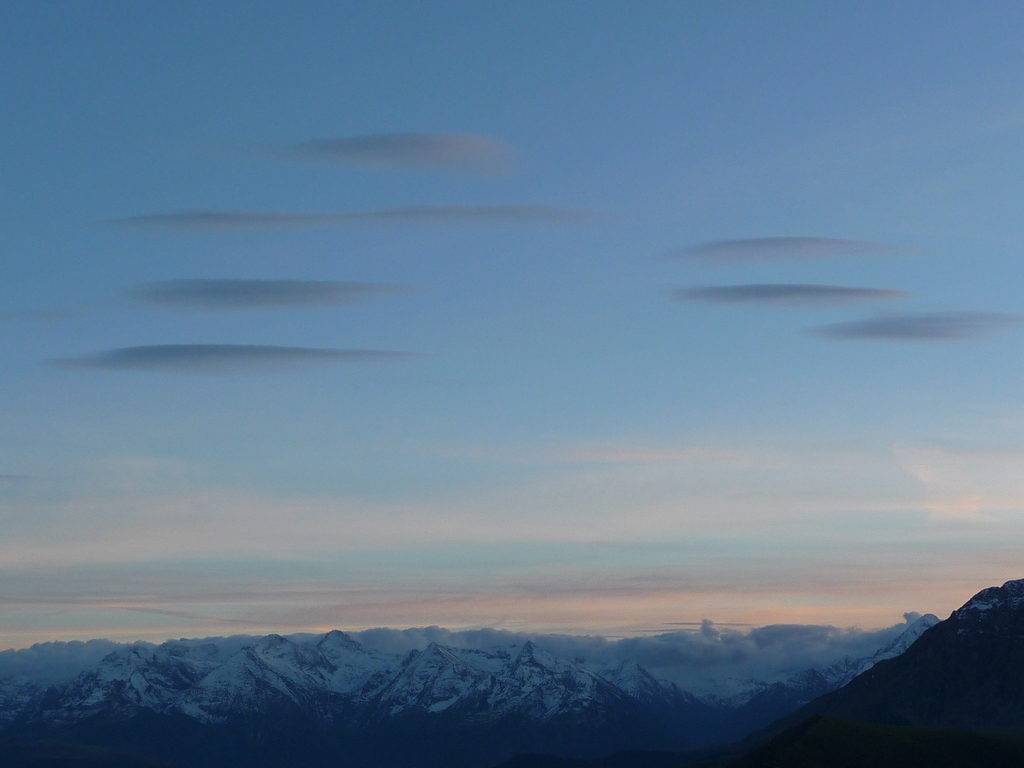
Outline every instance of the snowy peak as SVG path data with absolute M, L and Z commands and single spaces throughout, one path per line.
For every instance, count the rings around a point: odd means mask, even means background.
M 329 688 L 332 692 L 342 694 L 354 694 L 364 698 L 375 694 L 385 686 L 400 663 L 399 657 L 371 651 L 345 633 L 334 629 L 318 642 L 316 648 L 334 667 L 334 671 L 330 674 Z
M 830 689 L 842 687 L 859 675 L 870 669 L 880 662 L 900 656 L 929 629 L 941 622 L 936 615 L 925 614 L 909 624 L 903 632 L 868 658 L 854 659 L 847 657 L 837 662 L 822 673 Z
M 534 670 L 542 675 L 557 676 L 568 675 L 574 677 L 583 676 L 587 678 L 594 678 L 594 674 L 578 665 L 559 658 L 536 646 L 528 640 L 522 646 L 511 665 L 512 672 L 521 676 L 531 676 Z
M 317 647 L 323 651 L 328 648 L 340 651 L 345 650 L 353 654 L 366 652 L 365 647 L 345 632 L 338 630 L 331 630 L 325 634 L 323 638 L 317 643 Z
M 499 695 L 506 703 L 506 707 L 524 712 L 535 718 L 547 718 L 557 714 L 581 710 L 600 699 L 612 699 L 624 695 L 610 683 L 593 673 L 576 664 L 556 657 L 526 641 L 502 678 Z
M 28 708 L 33 700 L 43 692 L 43 686 L 25 680 L 7 680 L 0 684 L 0 726 L 3 726 L 15 720 L 20 713 Z
M 514 661 L 514 666 L 533 666 L 554 671 L 560 671 L 570 669 L 586 672 L 581 666 L 560 658 L 537 646 L 530 641 L 526 641 L 521 647 Z M 509 648 L 514 649 L 515 645 Z
M 315 699 L 316 695 L 327 691 L 336 668 L 317 648 L 297 644 L 278 635 L 269 635 L 241 650 L 183 694 L 174 706 L 182 713 L 204 721 L 219 721 L 234 712 L 263 712 L 286 703 L 303 704 Z
M 420 710 L 428 712 L 441 712 L 457 704 L 486 695 L 493 686 L 492 676 L 485 671 L 472 668 L 452 650 L 431 642 L 423 652 L 412 651 L 403 662 L 400 674 L 381 692 L 381 703 L 392 716 L 408 709 Z
M 992 587 L 985 589 L 978 593 L 952 615 L 959 619 L 977 619 L 991 612 L 1003 613 L 1008 612 L 1016 613 L 1024 608 L 1024 580 L 1013 580 L 1005 583 L 1000 587 Z
M 940 622 L 937 616 L 930 614 L 925 614 L 910 624 L 899 636 L 875 653 L 871 659 L 873 663 L 893 658 L 902 654 L 926 631 Z
M 536 661 L 537 649 L 531 641 L 527 640 L 522 646 L 516 658 L 515 663 L 516 665 L 532 663 Z
M 536 648 L 532 642 L 526 641 L 510 664 L 510 671 L 521 678 L 532 676 L 534 669 L 542 674 L 555 672 L 559 665 L 559 660 L 547 653 Z
M 580 666 L 558 658 L 527 641 L 521 646 L 515 645 L 488 650 L 450 648 L 432 643 L 422 652 L 412 652 L 407 656 L 397 677 L 381 693 L 380 704 L 389 715 L 396 715 L 405 711 L 437 713 L 457 708 L 473 719 L 492 719 L 515 713 L 534 719 L 544 719 L 557 714 L 582 710 L 596 700 L 622 700 L 627 696 L 608 682 Z
M 205 647 L 195 648 L 176 643 L 167 643 L 156 647 L 140 644 L 129 645 L 106 656 L 95 669 L 83 673 L 57 693 L 45 696 L 42 707 L 58 714 L 59 718 L 73 718 L 108 710 L 126 712 L 141 708 L 160 711 L 191 687 L 217 664 L 216 650 Z
M 237 654 L 234 658 L 243 657 L 282 677 L 312 685 L 322 684 L 333 669 L 333 665 L 318 648 L 298 644 L 275 634 L 263 638 Z
M 631 697 L 643 701 L 652 701 L 662 698 L 667 694 L 674 691 L 675 686 L 667 683 L 661 683 L 646 670 L 634 661 L 625 661 L 613 667 L 601 671 L 601 676 Z
M 998 637 L 1024 637 L 1024 580 L 1007 581 L 1000 587 L 993 587 L 980 591 L 960 608 L 953 612 L 948 620 L 942 624 L 950 626 L 949 630 L 959 635 L 970 635 Z

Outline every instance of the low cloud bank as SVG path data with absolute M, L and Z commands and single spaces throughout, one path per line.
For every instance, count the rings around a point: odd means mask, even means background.
M 698 691 L 720 689 L 724 681 L 761 680 L 771 682 L 785 679 L 806 668 L 823 669 L 847 656 L 854 658 L 868 657 L 904 631 L 921 614 L 905 613 L 905 623 L 871 631 L 820 625 L 772 625 L 745 631 L 720 627 L 709 621 L 702 622 L 699 631 L 676 631 L 648 636 L 611 640 L 598 636 L 549 635 L 489 629 L 457 631 L 434 627 L 401 630 L 373 629 L 351 634 L 367 646 L 391 653 L 401 653 L 424 648 L 430 642 L 468 648 L 492 647 L 529 640 L 558 656 L 584 663 L 591 667 L 612 666 L 624 661 L 635 661 L 656 676 L 673 681 L 685 689 Z
M 0 651 L 0 681 L 21 678 L 47 684 L 55 684 L 72 678 L 87 668 L 99 662 L 105 656 L 123 645 L 109 640 L 96 639 L 85 642 L 80 641 L 39 643 L 25 649 Z

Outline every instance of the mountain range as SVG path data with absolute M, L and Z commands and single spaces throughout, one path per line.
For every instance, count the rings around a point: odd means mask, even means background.
M 24 676 L 0 681 L 0 738 L 60 740 L 135 751 L 189 765 L 278 765 L 285 755 L 301 754 L 306 765 L 336 764 L 339 756 L 363 766 L 489 766 L 523 752 L 548 752 L 579 758 L 596 757 L 627 749 L 677 750 L 735 739 L 764 726 L 904 650 L 939 619 L 925 615 L 870 658 L 844 660 L 824 670 L 807 670 L 782 683 L 752 682 L 730 699 L 690 694 L 630 661 L 598 668 L 556 657 L 530 641 L 480 649 L 451 647 L 433 643 L 402 656 L 373 650 L 337 629 L 309 640 L 269 635 L 241 645 L 186 640 L 122 646 L 70 680 L 50 686 Z

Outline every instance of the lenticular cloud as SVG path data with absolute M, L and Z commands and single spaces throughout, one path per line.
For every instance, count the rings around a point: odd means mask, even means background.
M 133 288 L 129 294 L 139 302 L 155 306 L 213 310 L 336 306 L 351 304 L 374 295 L 393 293 L 403 289 L 398 286 L 386 284 L 339 281 L 265 280 L 232 279 L 188 279 L 152 283 Z
M 816 329 L 814 333 L 825 338 L 841 340 L 926 341 L 953 341 L 975 339 L 1019 323 L 1019 318 L 1007 314 L 976 312 L 943 312 L 935 313 L 885 315 L 856 321 L 833 324 Z
M 811 284 L 748 284 L 746 285 L 714 286 L 678 290 L 675 295 L 678 300 L 729 304 L 754 303 L 785 305 L 831 305 L 855 302 L 884 300 L 904 297 L 905 293 L 898 290 Z
M 120 348 L 75 358 L 55 360 L 53 364 L 66 369 L 85 370 L 160 372 L 176 373 L 244 373 L 293 369 L 313 366 L 396 361 L 411 358 L 409 353 L 390 351 L 223 344 L 171 344 Z
M 580 223 L 607 220 L 609 216 L 598 212 L 538 204 L 477 205 L 443 204 L 391 208 L 371 210 L 322 213 L 304 213 L 285 211 L 255 211 L 187 210 L 127 217 L 110 221 L 110 225 L 121 228 L 142 229 L 167 229 L 191 232 L 210 232 L 252 229 L 306 228 L 365 223 L 471 224 L 477 223 Z
M 791 259 L 830 258 L 865 255 L 894 253 L 900 250 L 892 246 L 871 242 L 820 237 L 782 236 L 712 241 L 681 249 L 674 254 L 682 258 L 714 262 L 751 261 L 765 261 Z

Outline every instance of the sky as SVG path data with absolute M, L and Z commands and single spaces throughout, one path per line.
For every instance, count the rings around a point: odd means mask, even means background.
M 0 649 L 59 639 L 159 639 L 245 632 L 436 626 L 633 637 L 701 623 L 890 628 L 909 610 L 946 616 L 978 590 L 1020 576 L 1024 550 L 1024 151 L 1024 9 L 1014 4 L 902 3 L 123 3 L 10 3 L 0 6 L 0 569 Z

